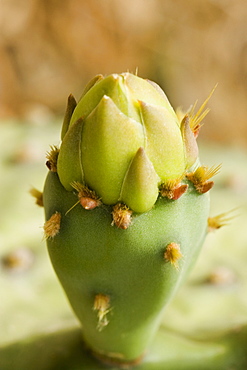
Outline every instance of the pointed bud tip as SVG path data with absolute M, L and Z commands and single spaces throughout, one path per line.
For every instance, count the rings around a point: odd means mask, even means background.
M 129 167 L 125 177 L 121 191 L 120 198 L 122 202 L 128 205 L 134 212 L 141 213 L 146 212 L 152 208 L 156 201 L 158 196 L 158 186 L 160 179 L 156 172 L 152 163 L 149 159 L 143 147 L 139 147 Z

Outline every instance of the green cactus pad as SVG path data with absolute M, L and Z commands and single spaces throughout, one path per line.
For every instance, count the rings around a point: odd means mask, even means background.
M 61 184 L 56 173 L 49 172 L 46 182 L 43 197 L 47 221 L 56 211 L 62 215 L 59 233 L 53 238 L 48 238 L 47 242 L 51 261 L 63 287 L 77 316 L 82 323 L 84 339 L 95 352 L 116 357 L 124 361 L 132 360 L 142 355 L 152 340 L 157 329 L 164 306 L 172 297 L 196 258 L 198 254 L 206 233 L 209 208 L 209 194 L 199 195 L 192 186 L 178 201 L 170 201 L 160 197 L 155 205 L 149 212 L 134 216 L 131 226 L 127 230 L 123 230 L 111 225 L 111 207 L 102 206 L 90 211 L 83 209 L 79 204 L 68 213 L 66 212 L 76 203 L 77 197 L 71 192 L 67 192 Z M 110 307 L 106 314 L 109 324 L 102 330 L 98 331 L 98 318 L 96 313 L 93 309 L 94 299 L 96 294 L 102 294 L 110 297 Z M 167 245 L 173 241 L 180 245 L 183 256 L 177 269 L 168 261 L 164 259 L 164 253 Z

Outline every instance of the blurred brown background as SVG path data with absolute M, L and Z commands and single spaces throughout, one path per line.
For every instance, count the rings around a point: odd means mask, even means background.
M 198 99 L 201 104 L 217 82 L 218 86 L 209 104 L 211 111 L 205 122 L 202 137 L 226 144 L 247 145 L 247 21 L 247 0 L 82 0 L 0 0 L 0 119 L 4 120 L 15 117 L 30 122 L 40 119 L 48 120 L 63 113 L 68 94 L 72 92 L 78 98 L 85 83 L 96 74 L 101 73 L 106 74 L 126 71 L 135 72 L 137 67 L 139 76 L 155 80 L 163 87 L 174 107 L 180 106 L 187 108 Z

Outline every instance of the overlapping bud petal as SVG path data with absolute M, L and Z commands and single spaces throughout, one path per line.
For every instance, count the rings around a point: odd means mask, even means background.
M 132 211 L 141 213 L 149 210 L 156 202 L 161 184 L 175 182 L 182 177 L 186 170 L 193 165 L 198 156 L 198 151 L 195 137 L 190 127 L 188 117 L 180 123 L 165 94 L 158 85 L 150 81 L 142 79 L 135 75 L 128 73 L 114 74 L 104 77 L 100 75 L 95 77 L 86 87 L 82 96 L 77 105 L 74 99 L 70 96 L 62 130 L 62 142 L 57 163 L 57 171 L 61 183 L 68 191 L 72 191 L 74 181 L 85 185 L 94 191 L 104 204 L 113 205 L 119 202 L 126 204 Z

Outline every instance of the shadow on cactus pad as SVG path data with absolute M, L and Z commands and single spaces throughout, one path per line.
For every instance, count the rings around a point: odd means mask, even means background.
M 164 369 L 175 370 L 224 370 L 229 369 L 242 370 L 247 368 L 247 355 L 246 351 L 247 335 L 247 327 L 243 327 L 237 331 L 214 337 L 212 340 L 202 341 L 198 341 L 182 336 L 178 333 L 162 329 L 160 329 L 146 355 L 142 363 L 134 367 L 137 370 L 160 370 Z M 1 370 L 24 370 L 31 369 L 34 365 L 36 370 L 77 370 L 81 369 L 90 370 L 95 370 L 106 369 L 105 365 L 101 364 L 91 355 L 89 350 L 85 346 L 81 338 L 81 331 L 77 328 L 70 329 L 31 338 L 0 348 L 0 366 Z M 118 367 L 110 366 L 111 369 L 119 369 Z

